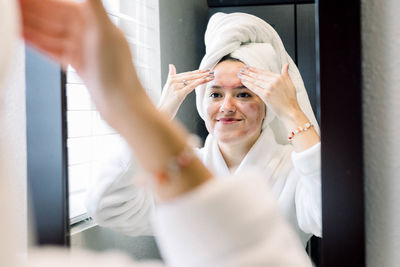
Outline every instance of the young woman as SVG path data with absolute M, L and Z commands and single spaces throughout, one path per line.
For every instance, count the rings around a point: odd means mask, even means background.
M 255 169 L 263 175 L 266 185 L 271 187 L 278 200 L 281 210 L 296 232 L 304 245 L 311 235 L 321 236 L 321 213 L 320 148 L 318 130 L 301 77 L 296 66 L 287 54 L 279 37 L 272 27 L 260 19 L 250 15 L 241 13 L 227 14 L 217 13 L 210 20 L 205 37 L 207 53 L 203 59 L 199 70 L 185 73 L 177 74 L 173 65 L 170 66 L 170 74 L 160 101 L 159 108 L 169 119 L 174 116 L 188 93 L 196 88 L 197 108 L 200 115 L 204 120 L 209 133 L 204 146 L 196 151 L 202 162 L 217 176 L 226 176 L 232 173 L 237 174 L 249 169 Z M 132 235 L 144 235 L 153 234 L 148 220 L 155 205 L 152 196 L 136 186 L 134 180 L 135 169 L 129 159 L 122 157 L 104 171 L 98 185 L 90 192 L 88 200 L 88 211 L 99 224 Z

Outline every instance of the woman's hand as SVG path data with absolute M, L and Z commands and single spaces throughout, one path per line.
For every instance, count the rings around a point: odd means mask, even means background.
M 298 127 L 302 127 L 310 121 L 301 109 L 297 100 L 296 89 L 290 78 L 288 71 L 288 64 L 285 64 L 282 69 L 281 74 L 274 73 L 269 71 L 263 70 L 253 67 L 247 67 L 242 69 L 238 75 L 241 78 L 242 84 L 259 96 L 265 103 L 278 117 L 282 121 L 289 132 L 294 131 Z M 295 151 L 300 152 L 314 145 L 320 141 L 319 137 L 315 130 L 312 128 L 295 136 L 291 141 Z
M 297 113 L 302 113 L 297 100 L 296 89 L 289 76 L 288 71 L 288 63 L 282 69 L 281 74 L 274 73 L 266 70 L 262 70 L 254 67 L 249 67 L 241 69 L 239 75 L 244 85 L 258 95 L 265 103 L 270 108 L 271 108 L 274 112 L 283 122 L 293 118 Z
M 170 63 L 168 78 L 162 92 L 161 98 L 158 105 L 158 109 L 172 119 L 174 118 L 180 106 L 188 94 L 193 91 L 196 87 L 200 85 L 208 82 L 214 79 L 213 73 L 208 70 L 198 70 L 176 74 L 176 69 L 174 65 Z

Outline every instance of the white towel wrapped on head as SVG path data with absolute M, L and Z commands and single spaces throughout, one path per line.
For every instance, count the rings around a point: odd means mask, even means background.
M 280 73 L 282 68 L 285 64 L 289 64 L 289 75 L 296 88 L 299 105 L 319 133 L 319 128 L 310 104 L 304 84 L 298 69 L 293 61 L 286 51 L 280 38 L 276 31 L 267 23 L 263 20 L 253 15 L 242 13 L 233 13 L 229 14 L 221 13 L 216 13 L 210 18 L 205 35 L 206 53 L 200 65 L 200 69 L 213 69 L 224 56 L 229 55 L 240 60 L 248 65 L 278 73 Z M 270 126 L 274 133 L 276 141 L 281 144 L 287 144 L 287 130 L 279 119 L 275 117 L 272 111 L 267 106 L 267 116 L 264 121 L 263 128 Z M 196 103 L 198 111 L 203 120 L 206 120 L 205 95 L 206 85 L 202 85 L 196 88 Z

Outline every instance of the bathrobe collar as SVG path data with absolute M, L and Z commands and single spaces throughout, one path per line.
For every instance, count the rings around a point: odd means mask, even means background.
M 246 170 L 252 169 L 258 170 L 267 176 L 269 182 L 273 184 L 277 178 L 274 172 L 283 165 L 289 165 L 287 164 L 282 164 L 290 160 L 290 155 L 292 148 L 287 145 L 281 145 L 276 142 L 271 129 L 268 127 L 263 130 L 259 138 L 246 155 L 234 173 L 234 174 L 238 174 Z M 204 148 L 200 149 L 199 154 L 203 162 L 216 176 L 227 177 L 231 174 L 219 148 L 216 138 L 210 134 L 206 140 Z M 280 175 L 287 175 L 287 172 L 280 169 Z

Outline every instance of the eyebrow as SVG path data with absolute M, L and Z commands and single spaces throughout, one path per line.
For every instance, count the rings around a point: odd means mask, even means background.
M 221 86 L 215 85 L 212 86 L 208 88 L 211 89 L 216 89 L 220 90 L 225 89 Z M 247 87 L 243 85 L 241 86 L 240 86 L 236 88 L 233 88 L 236 90 L 247 89 Z

